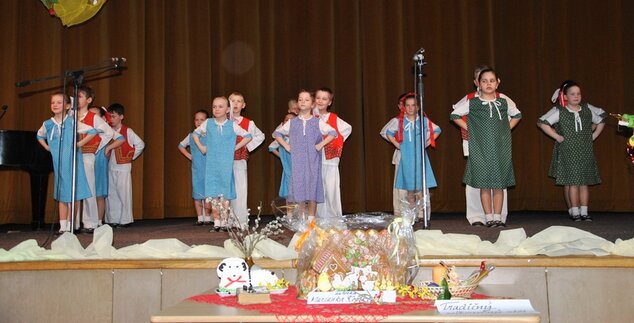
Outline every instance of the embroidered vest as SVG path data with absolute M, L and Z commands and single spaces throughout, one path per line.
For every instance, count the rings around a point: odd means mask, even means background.
M 249 154 L 247 149 L 246 146 L 243 147 L 235 151 L 234 156 L 234 160 L 248 160 Z M 238 125 L 246 131 L 248 131 L 250 119 L 243 117 L 242 121 Z M 243 140 L 243 137 L 237 135 L 236 140 L 236 144 L 237 144 Z
M 131 163 L 135 152 L 135 148 L 129 145 L 128 140 L 128 127 L 124 125 L 121 125 L 120 133 L 124 136 L 124 143 L 120 146 L 114 149 L 117 164 Z
M 82 147 L 82 153 L 96 153 L 98 149 L 101 142 L 101 136 L 97 135 Z M 94 121 L 95 113 L 89 111 L 86 115 L 82 121 L 85 124 L 94 127 Z M 80 134 L 80 140 L 86 137 L 86 134 Z
M 344 139 L 339 130 L 337 126 L 337 115 L 331 112 L 327 121 L 327 123 L 335 129 L 337 133 L 337 137 L 327 145 L 324 147 L 325 151 L 325 155 L 326 159 L 330 159 L 338 157 L 341 157 L 344 143 Z

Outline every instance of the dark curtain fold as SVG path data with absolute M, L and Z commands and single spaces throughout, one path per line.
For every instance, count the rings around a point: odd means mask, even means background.
M 550 96 L 563 79 L 574 79 L 581 83 L 584 99 L 613 113 L 634 113 L 625 100 L 634 90 L 633 62 L 634 3 L 627 1 L 397 1 L 363 0 L 286 1 L 264 0 L 216 1 L 110 0 L 91 21 L 72 28 L 63 28 L 58 19 L 50 17 L 39 1 L 6 1 L 1 12 L 0 50 L 0 103 L 11 107 L 0 123 L 0 130 L 37 130 L 50 115 L 49 94 L 63 85 L 61 81 L 49 81 L 16 90 L 14 82 L 62 73 L 66 70 L 95 65 L 112 57 L 127 57 L 127 69 L 119 74 L 87 75 L 86 82 L 96 90 L 96 104 L 106 106 L 117 101 L 126 107 L 125 122 L 146 140 L 146 151 L 133 165 L 134 214 L 137 219 L 194 216 L 190 182 L 190 163 L 177 150 L 178 143 L 193 129 L 193 113 L 200 108 L 210 108 L 212 98 L 236 91 L 244 94 L 247 106 L 243 113 L 254 121 L 267 136 L 267 141 L 249 157 L 249 206 L 253 211 L 262 200 L 265 213 L 271 213 L 268 204 L 276 197 L 281 169 L 279 161 L 266 150 L 273 131 L 283 118 L 288 100 L 295 97 L 299 89 L 333 88 L 335 95 L 332 110 L 353 126 L 340 166 L 344 212 L 390 210 L 393 174 L 391 145 L 379 137 L 380 128 L 395 114 L 398 94 L 413 90 L 412 55 L 421 47 L 426 48 L 425 111 L 444 130 L 435 149 L 428 151 L 439 186 L 432 190 L 432 212 L 461 212 L 466 208 L 462 180 L 464 165 L 459 130 L 448 121 L 451 105 L 472 89 L 472 75 L 475 65 L 488 64 L 496 69 L 502 81 L 500 89 L 517 103 L 524 119 L 513 132 L 513 154 L 517 186 L 508 192 L 510 210 L 564 210 L 562 188 L 546 175 L 554 142 L 536 128 L 536 119 L 550 108 Z M 627 161 L 624 150 L 629 131 L 619 132 L 615 120 L 608 119 L 606 129 L 594 144 L 603 184 L 591 188 L 591 211 L 630 211 L 634 210 L 633 167 Z M 4 171 L 0 173 L 0 223 L 25 223 L 30 221 L 29 177 L 24 172 Z M 55 221 L 55 205 L 50 197 L 47 204 L 47 221 Z M 52 175 L 48 193 L 52 196 Z

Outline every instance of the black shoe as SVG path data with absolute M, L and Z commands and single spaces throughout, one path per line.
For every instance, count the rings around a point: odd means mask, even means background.
M 209 221 L 206 221 L 202 223 L 204 224 L 202 225 L 206 226 L 213 225 L 213 223 Z
M 581 214 L 580 219 L 584 221 L 589 221 L 589 222 L 593 221 L 590 215 L 582 215 Z
M 481 227 L 485 225 L 485 224 L 480 221 L 477 221 L 470 224 L 473 226 L 476 227 Z
M 108 225 L 113 228 L 116 228 L 120 226 L 120 224 L 116 223 L 109 223 Z
M 496 225 L 499 227 L 506 227 L 506 224 L 504 222 L 497 220 L 499 221 L 495 221 Z
M 204 224 L 204 222 L 202 221 L 198 221 L 193 225 L 196 226 L 203 226 Z
M 219 232 L 221 229 L 222 228 L 218 226 L 214 226 L 213 228 L 208 231 L 211 232 Z
M 487 221 L 486 224 L 487 228 L 488 227 L 494 228 L 498 226 L 499 225 L 495 222 L 497 221 Z
M 125 224 L 118 224 L 118 226 L 116 227 L 121 228 L 127 228 L 131 226 L 133 224 L 131 223 L 127 223 Z
M 569 218 L 574 221 L 576 222 L 581 221 L 581 216 L 577 215 L 570 215 L 570 217 Z
M 79 231 L 79 233 L 86 234 L 93 234 L 95 229 L 93 228 L 81 228 Z
M 59 236 L 66 232 L 69 232 L 64 230 L 60 230 L 54 233 L 55 236 Z

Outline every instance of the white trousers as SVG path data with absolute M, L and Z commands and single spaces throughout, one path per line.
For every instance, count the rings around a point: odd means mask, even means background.
M 342 218 L 342 212 L 340 181 L 340 177 L 338 165 L 328 164 L 322 164 L 322 181 L 324 192 L 324 203 L 317 204 L 317 216 L 320 218 L 329 218 L 327 217 Z
M 230 201 L 231 208 L 239 220 L 242 225 L 248 224 L 248 217 L 249 213 L 247 205 L 248 183 L 247 160 L 234 160 L 233 167 L 235 188 L 236 192 L 236 199 Z
M 400 216 L 401 214 L 402 201 L 407 200 L 407 191 L 405 190 L 400 189 L 396 188 L 396 182 L 399 164 L 394 164 L 394 169 L 395 169 L 394 173 L 393 188 L 393 211 L 395 216 Z
M 108 175 L 108 194 L 106 206 L 106 214 L 105 219 L 107 223 L 118 224 L 128 224 L 133 222 L 133 205 L 132 190 L 131 171 L 119 171 L 110 169 Z
M 95 154 L 91 153 L 83 153 L 84 170 L 91 193 L 91 197 L 87 198 L 82 201 L 82 221 L 84 228 L 93 228 L 93 229 L 98 227 L 98 210 L 96 198 L 96 189 L 94 168 L 95 164 Z
M 480 189 L 476 188 L 466 185 L 465 191 L 466 199 L 466 216 L 469 223 L 479 222 L 486 223 L 486 221 L 495 220 L 500 220 L 505 223 L 508 214 L 507 199 L 507 189 L 504 189 L 504 197 L 502 210 L 501 215 L 501 219 L 486 219 L 485 216 L 480 197 Z

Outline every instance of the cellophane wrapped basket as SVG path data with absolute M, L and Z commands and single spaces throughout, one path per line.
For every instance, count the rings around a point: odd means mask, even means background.
M 319 219 L 308 231 L 299 251 L 297 284 L 299 298 L 305 298 L 309 292 L 314 291 L 387 290 L 393 289 L 400 284 L 410 284 L 417 273 L 418 267 L 412 226 L 415 215 L 397 217 L 384 213 L 361 213 L 346 216 L 342 219 Z
M 448 287 L 452 297 L 470 298 L 478 286 L 478 284 L 468 284 L 464 281 L 460 283 L 460 284 Z M 425 288 L 429 291 L 429 295 L 430 295 L 429 299 L 437 299 L 438 297 L 445 289 L 441 286 L 429 286 L 422 284 L 419 288 Z

